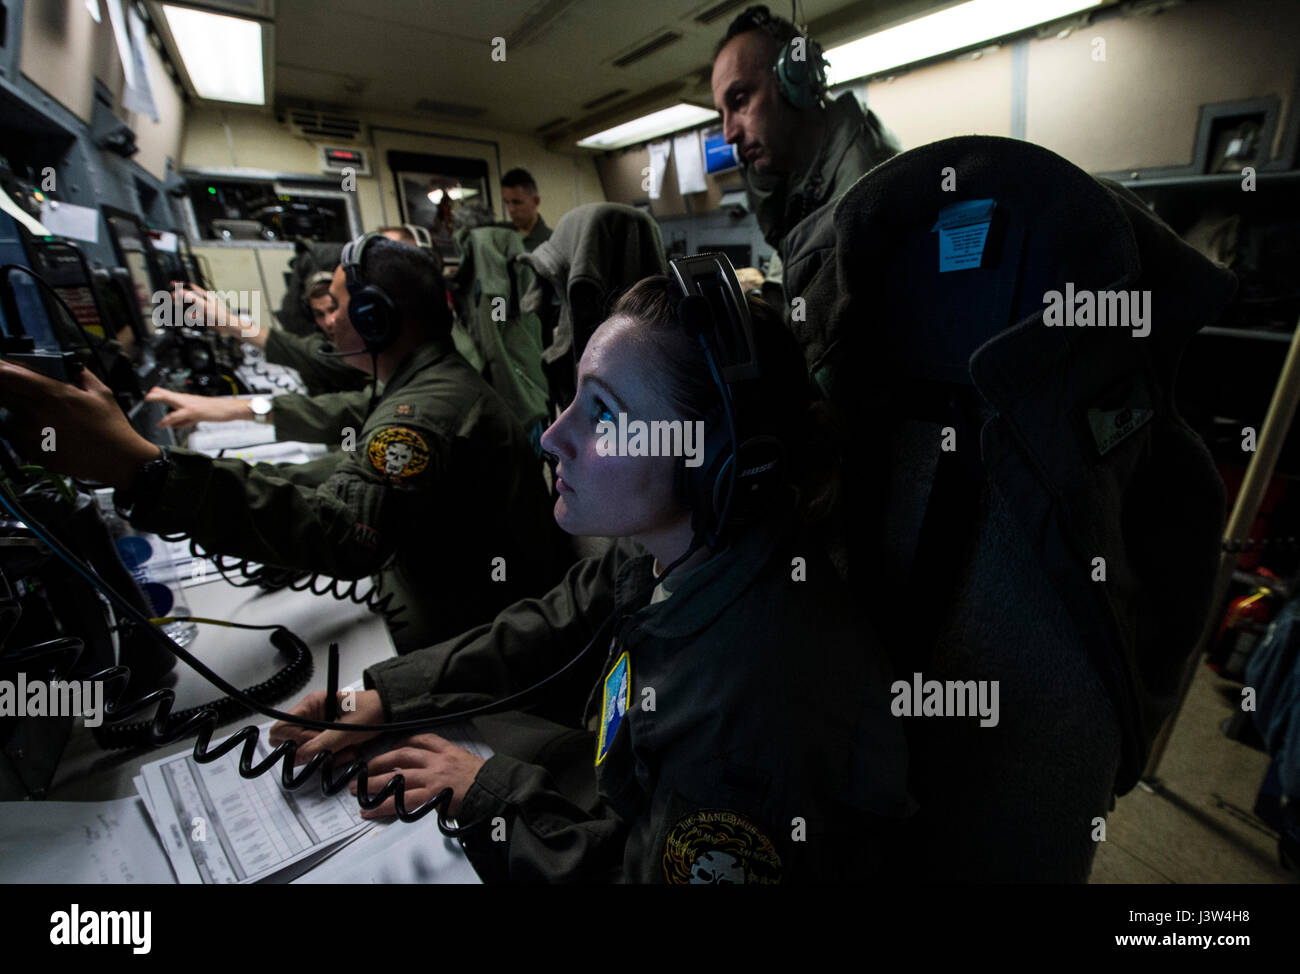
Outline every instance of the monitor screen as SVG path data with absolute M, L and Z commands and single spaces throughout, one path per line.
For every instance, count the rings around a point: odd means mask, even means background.
M 721 128 L 705 132 L 703 137 L 707 173 L 712 174 L 731 170 L 739 167 L 739 160 L 735 146 L 726 142 Z
M 143 253 L 128 251 L 124 254 L 126 265 L 131 277 L 140 311 L 145 325 L 146 333 L 153 334 L 152 319 L 153 306 L 151 282 L 146 258 Z
M 155 332 L 152 322 L 154 305 L 153 296 L 158 287 L 146 231 L 134 217 L 124 214 L 106 213 L 106 221 L 121 261 L 130 274 L 142 320 L 144 334 L 152 336 Z
M 26 334 L 33 339 L 38 349 L 59 350 L 59 343 L 55 337 L 38 287 L 27 274 L 13 270 L 9 275 L 16 307 L 8 308 L 0 303 L 0 319 L 6 335 Z M 0 264 L 15 264 L 26 267 L 32 267 L 17 224 L 9 214 L 0 211 Z M 13 322 L 8 319 L 13 312 L 21 321 Z

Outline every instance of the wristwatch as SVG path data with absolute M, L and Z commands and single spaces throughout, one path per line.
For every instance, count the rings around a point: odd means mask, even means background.
M 270 422 L 270 414 L 273 408 L 272 402 L 269 398 L 262 396 L 256 396 L 248 400 L 248 405 L 254 416 L 254 421 L 258 423 L 265 424 Z

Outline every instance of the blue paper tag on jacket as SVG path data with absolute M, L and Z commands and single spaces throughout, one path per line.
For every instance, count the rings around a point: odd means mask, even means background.
M 630 657 L 626 650 L 618 659 L 605 680 L 602 695 L 602 712 L 597 754 L 595 764 L 599 766 L 608 753 L 623 718 L 628 708 L 630 696 Z
M 979 267 L 982 261 L 985 246 L 996 202 L 991 199 L 958 202 L 941 209 L 937 222 L 930 232 L 939 232 L 939 272 L 945 272 Z

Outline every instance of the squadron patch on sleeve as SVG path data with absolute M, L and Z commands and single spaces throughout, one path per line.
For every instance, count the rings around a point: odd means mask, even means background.
M 665 881 L 669 884 L 775 884 L 782 881 L 782 861 L 773 843 L 758 826 L 743 816 L 728 810 L 711 809 L 695 811 L 678 820 L 666 835 L 663 863 Z
M 378 432 L 370 439 L 367 449 L 369 459 L 374 468 L 385 475 L 392 481 L 401 483 L 419 474 L 429 465 L 429 448 L 419 433 L 407 427 L 388 427 Z
M 604 681 L 601 720 L 595 764 L 599 766 L 609 752 L 618 729 L 628 709 L 630 698 L 630 656 L 626 650 L 619 658 Z

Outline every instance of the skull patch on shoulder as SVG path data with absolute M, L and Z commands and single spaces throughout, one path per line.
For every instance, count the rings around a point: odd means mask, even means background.
M 735 812 L 714 809 L 692 812 L 677 821 L 666 835 L 663 863 L 665 881 L 669 884 L 772 884 L 781 882 L 782 862 L 774 844 L 756 824 Z
M 419 474 L 429 465 L 429 451 L 427 445 L 419 433 L 407 427 L 388 427 L 371 436 L 367 449 L 367 455 L 373 467 L 394 482 L 402 483 Z

